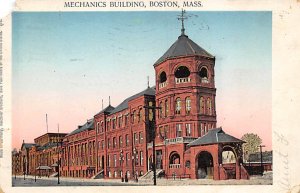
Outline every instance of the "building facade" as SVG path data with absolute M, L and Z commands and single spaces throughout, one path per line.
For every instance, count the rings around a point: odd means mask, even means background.
M 22 155 L 26 153 L 25 171 L 31 173 L 35 170 L 37 163 L 47 166 L 55 166 L 59 168 L 62 176 L 88 178 L 127 178 L 131 179 L 141 177 L 153 176 L 153 167 L 156 167 L 157 175 L 168 177 L 193 178 L 194 179 L 209 178 L 217 180 L 224 179 L 248 179 L 248 174 L 242 163 L 242 141 L 225 133 L 221 128 L 217 128 L 215 75 L 215 57 L 210 54 L 190 39 L 182 28 L 181 34 L 172 46 L 154 63 L 155 77 L 156 83 L 154 87 L 150 87 L 126 99 L 120 104 L 115 107 L 109 105 L 76 129 L 61 138 L 57 138 L 56 144 L 62 140 L 59 146 L 50 143 L 48 134 L 35 139 L 35 143 L 30 146 L 22 146 Z M 153 152 L 153 139 L 155 143 L 155 152 Z

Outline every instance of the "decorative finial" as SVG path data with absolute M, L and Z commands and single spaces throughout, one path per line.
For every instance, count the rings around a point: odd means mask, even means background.
M 149 83 L 149 76 L 147 76 L 147 84 L 148 88 L 150 88 Z
M 110 95 L 109 98 L 109 105 L 111 105 Z
M 185 16 L 186 11 L 182 9 L 181 15 L 178 15 L 178 20 L 181 20 L 182 25 L 181 34 L 181 35 L 185 35 L 184 20 L 188 18 Z

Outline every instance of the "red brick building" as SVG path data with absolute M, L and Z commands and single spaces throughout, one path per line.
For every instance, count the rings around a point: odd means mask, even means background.
M 48 166 L 61 162 L 60 172 L 62 176 L 91 178 L 92 177 L 115 178 L 132 178 L 140 176 L 144 177 L 153 175 L 153 136 L 155 140 L 155 162 L 157 174 L 167 177 L 211 178 L 216 180 L 233 178 L 238 179 L 247 179 L 248 175 L 242 164 L 242 141 L 225 133 L 221 128 L 217 128 L 216 109 L 215 99 L 216 95 L 215 78 L 215 57 L 210 54 L 190 39 L 184 32 L 183 27 L 181 34 L 172 46 L 154 64 L 156 85 L 127 98 L 120 104 L 115 107 L 109 105 L 84 124 L 65 136 L 59 150 L 50 150 L 47 155 L 50 160 L 42 163 Z M 29 151 L 29 159 L 36 154 L 41 155 L 34 144 Z M 60 152 L 60 162 L 55 161 L 54 157 L 59 157 L 52 152 Z M 149 110 L 148 106 L 157 107 L 157 110 Z M 29 168 L 34 168 L 29 161 Z M 34 142 L 38 144 L 38 138 Z

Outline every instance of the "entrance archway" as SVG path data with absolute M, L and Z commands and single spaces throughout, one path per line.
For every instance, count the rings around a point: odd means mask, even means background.
M 196 175 L 198 179 L 213 179 L 213 159 L 212 155 L 208 152 L 206 151 L 202 151 L 204 152 L 199 153 L 197 157 L 197 162 L 198 168 L 196 168 Z

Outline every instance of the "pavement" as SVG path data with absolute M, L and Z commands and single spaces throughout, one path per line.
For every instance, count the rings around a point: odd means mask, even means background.
M 35 176 L 25 176 L 25 181 L 23 176 L 17 176 L 16 179 L 13 175 L 12 180 L 12 186 L 16 187 L 47 186 L 152 186 L 154 181 L 147 179 L 139 180 L 139 182 L 135 182 L 131 180 L 127 183 L 123 182 L 119 179 L 90 179 L 72 178 L 60 177 L 60 183 L 59 185 L 57 177 L 40 177 L 42 178 L 37 177 L 35 182 Z M 273 181 L 272 176 L 272 172 L 268 172 L 261 176 L 253 176 L 248 180 L 237 180 L 233 179 L 227 180 L 220 180 L 218 181 L 210 179 L 180 179 L 182 180 L 176 179 L 177 180 L 169 179 L 157 179 L 157 186 L 175 186 L 198 185 L 272 185 Z

